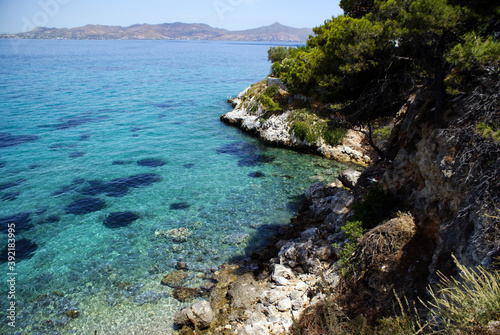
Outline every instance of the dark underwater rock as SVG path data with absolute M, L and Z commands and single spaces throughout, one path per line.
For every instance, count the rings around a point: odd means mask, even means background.
M 200 296 L 200 292 L 199 290 L 194 288 L 181 287 L 178 287 L 174 288 L 173 293 L 174 298 L 181 302 L 185 302 L 193 299 Z
M 6 147 L 15 146 L 29 142 L 35 141 L 39 139 L 39 137 L 35 135 L 14 135 L 7 133 L 0 133 L 0 148 Z
M 69 158 L 77 158 L 82 157 L 87 153 L 79 151 L 77 152 L 73 152 L 69 154 Z
M 167 162 L 160 159 L 152 158 L 147 158 L 145 159 L 144 159 L 137 161 L 137 165 L 141 166 L 150 167 L 157 167 L 164 166 Z
M 133 300 L 133 302 L 139 305 L 142 305 L 146 303 L 155 303 L 159 301 L 162 297 L 162 293 L 161 295 L 158 291 L 150 290 L 136 296 Z
M 107 182 L 96 180 L 89 181 L 89 186 L 82 189 L 78 192 L 85 195 L 94 196 L 101 194 L 112 197 L 120 197 L 124 196 L 128 193 L 130 188 L 135 188 L 147 186 L 162 180 L 160 175 L 150 173 L 141 174 L 128 177 L 115 179 Z
M 126 165 L 131 164 L 134 162 L 132 161 L 118 160 L 114 160 L 112 163 L 112 165 Z
M 227 154 L 235 156 L 244 156 L 253 155 L 257 152 L 259 148 L 258 145 L 250 143 L 242 142 L 233 142 L 235 143 L 230 143 L 223 146 L 222 146 L 216 150 L 218 153 Z
M 22 260 L 31 258 L 37 249 L 37 244 L 25 238 L 21 238 L 23 239 L 16 240 L 15 247 L 15 261 L 18 262 Z M 9 254 L 9 246 L 6 244 L 4 249 L 0 255 L 0 262 L 7 262 Z
M 61 220 L 59 216 L 55 215 L 50 215 L 42 222 L 45 223 L 55 223 L 60 221 Z
M 16 199 L 17 199 L 20 194 L 20 192 L 9 192 L 11 193 L 6 193 L 1 196 L 1 199 L 4 201 L 12 201 Z
M 0 160 L 0 168 L 2 168 L 6 166 L 6 163 L 5 162 L 1 162 Z
M 182 103 L 179 102 L 175 100 L 167 100 L 167 101 L 160 103 L 152 103 L 153 106 L 159 108 L 164 109 L 168 109 L 180 107 L 182 106 Z
M 106 205 L 104 201 L 100 199 L 96 198 L 87 197 L 82 199 L 77 200 L 66 206 L 65 211 L 69 214 L 81 215 L 86 214 L 93 212 L 102 210 Z
M 15 227 L 16 234 L 23 230 L 27 230 L 33 227 L 31 220 L 31 212 L 22 212 L 11 216 L 5 217 L 0 218 L 0 232 L 4 233 L 8 233 L 8 226 L 13 224 Z
M 126 211 L 124 212 L 115 212 L 108 215 L 104 222 L 104 225 L 109 228 L 118 228 L 127 226 L 134 222 L 135 220 L 140 219 L 138 215 L 130 211 Z
M 0 191 L 3 190 L 17 186 L 26 181 L 27 180 L 21 179 L 18 180 L 14 182 L 9 182 L 0 184 Z
M 181 203 L 173 203 L 170 205 L 170 209 L 173 210 L 181 210 L 186 209 L 190 207 L 190 205 L 184 202 L 179 202 Z
M 55 130 L 63 130 L 77 127 L 83 124 L 95 122 L 103 120 L 109 119 L 109 116 L 103 115 L 99 115 L 95 116 L 91 115 L 93 113 L 84 113 L 83 115 L 77 116 L 68 117 L 59 119 L 59 123 L 53 126 Z
M 248 174 L 249 177 L 256 178 L 260 178 L 265 177 L 265 174 L 259 171 L 255 171 L 257 172 L 252 172 Z
M 191 163 L 189 164 L 184 164 L 183 167 L 187 169 L 190 169 L 194 167 L 196 165 Z
M 238 163 L 238 166 L 243 167 L 251 167 L 267 163 L 272 163 L 275 159 L 275 157 L 273 156 L 257 154 L 258 155 L 253 155 L 249 157 L 241 159 Z
M 178 270 L 170 273 L 163 277 L 162 281 L 161 279 L 161 284 L 164 285 L 174 288 L 179 287 L 184 283 L 188 276 L 187 275 L 185 271 Z

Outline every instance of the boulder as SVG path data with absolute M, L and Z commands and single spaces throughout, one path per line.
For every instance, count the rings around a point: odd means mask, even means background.
M 289 282 L 289 280 L 295 278 L 293 271 L 289 268 L 283 265 L 279 264 L 275 264 L 274 266 L 274 270 L 272 276 L 272 280 L 278 284 L 281 285 L 287 285 Z
M 250 310 L 253 306 L 258 300 L 260 295 L 260 288 L 257 282 L 254 277 L 251 273 L 246 273 L 239 277 L 236 281 L 230 285 L 230 289 L 228 291 L 228 295 L 231 301 L 231 304 L 234 309 L 241 310 Z
M 154 303 L 158 301 L 162 298 L 162 294 L 156 291 L 152 290 L 151 291 L 147 291 L 143 293 L 138 295 L 134 298 L 133 302 L 139 305 L 142 305 L 146 303 Z
M 200 292 L 198 289 L 185 287 L 175 287 L 173 293 L 174 298 L 181 302 L 185 302 L 193 299 L 200 296 Z
M 319 239 L 319 237 L 320 233 L 318 228 L 310 228 L 301 233 L 301 239 L 304 240 L 311 240 L 313 241 Z
M 177 270 L 179 271 L 174 271 L 170 273 L 163 277 L 162 281 L 161 279 L 161 284 L 164 285 L 169 286 L 173 288 L 181 286 L 187 278 L 187 274 L 183 271 Z
M 347 169 L 339 174 L 338 178 L 342 183 L 345 187 L 352 189 L 356 184 L 358 180 L 361 175 L 361 173 L 362 172 L 351 169 Z
M 291 241 L 286 243 L 280 250 L 279 254 L 278 254 L 281 264 L 290 266 L 292 268 L 305 264 L 307 260 L 311 257 L 313 245 L 312 241 L 308 240 L 307 242 L 297 242 Z M 273 276 L 273 280 L 277 281 Z
M 214 317 L 214 313 L 208 301 L 204 300 L 201 300 L 196 303 L 190 306 L 179 311 L 175 314 L 174 321 L 176 325 L 183 326 L 196 327 L 200 329 L 205 329 L 209 327 Z
M 308 201 L 312 201 L 319 198 L 323 198 L 325 195 L 326 187 L 323 183 L 319 182 L 313 184 L 306 190 L 305 194 L 306 198 Z
M 272 85 L 277 85 L 280 89 L 285 90 L 286 90 L 286 88 L 284 84 L 279 78 L 269 77 L 267 79 L 267 85 L 268 87 Z
M 279 312 L 286 312 L 292 309 L 292 303 L 291 299 L 287 297 L 279 302 L 278 303 L 276 306 Z

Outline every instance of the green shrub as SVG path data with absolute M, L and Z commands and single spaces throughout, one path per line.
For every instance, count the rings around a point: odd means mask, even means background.
M 460 272 L 459 275 L 460 279 L 449 278 L 438 272 L 440 283 L 438 292 L 428 289 L 432 299 L 427 305 L 433 323 L 440 328 L 444 328 L 444 332 L 450 334 L 462 334 L 485 333 L 483 332 L 490 321 L 496 321 L 500 320 L 500 273 L 497 271 L 488 271 L 480 266 L 475 270 L 470 269 L 460 264 L 454 256 L 452 256 Z
M 291 56 L 293 51 L 293 47 L 277 46 L 273 46 L 268 49 L 268 60 L 272 62 L 273 63 L 277 62 L 281 62 L 286 58 L 290 57 Z
M 496 62 L 500 61 L 500 43 L 496 42 L 490 37 L 487 39 L 483 39 L 474 32 L 470 32 L 463 36 L 463 43 L 458 44 L 452 48 L 447 57 L 447 60 L 454 65 L 459 70 L 466 71 L 491 62 Z
M 341 127 L 337 127 L 332 129 L 328 128 L 323 132 L 322 136 L 325 143 L 331 146 L 335 146 L 341 144 L 347 132 L 347 129 Z
M 300 109 L 292 112 L 289 117 L 288 121 L 289 127 L 289 132 L 292 133 L 293 132 L 301 141 L 305 140 L 311 144 L 316 144 L 319 139 L 321 131 L 321 121 L 315 114 L 310 112 L 306 109 Z
M 320 118 L 315 114 L 305 109 L 298 109 L 291 113 L 288 120 L 289 128 L 290 133 L 294 133 L 301 141 L 305 140 L 311 144 L 318 144 L 321 137 L 326 144 L 333 146 L 340 144 L 343 140 L 347 131 L 346 129 L 339 127 L 330 129 L 328 121 Z
M 390 126 L 386 126 L 377 129 L 373 131 L 373 133 L 375 137 L 381 140 L 388 140 L 391 134 L 391 132 L 392 130 Z
M 262 94 L 267 96 L 273 99 L 278 97 L 280 92 L 280 88 L 279 85 L 275 84 L 272 85 L 267 87 Z
M 488 126 L 484 123 L 479 123 L 476 128 L 480 135 L 486 138 L 492 138 L 497 141 L 500 141 L 500 129 L 497 129 L 495 132 L 491 126 Z
M 290 131 L 294 133 L 301 141 L 305 140 L 309 131 L 309 125 L 307 122 L 303 121 L 295 121 L 291 123 L 290 127 Z
M 348 241 L 341 250 L 339 254 L 340 273 L 344 278 L 354 271 L 357 265 L 356 260 L 353 259 L 352 256 L 358 246 L 359 242 L 363 235 L 365 231 L 362 226 L 362 221 L 347 221 L 344 226 L 341 227 L 341 230 L 345 235 Z
M 281 112 L 283 111 L 283 107 L 278 103 L 276 102 L 270 97 L 264 94 L 263 93 L 260 97 L 260 102 L 261 100 L 262 105 L 266 111 L 275 112 Z

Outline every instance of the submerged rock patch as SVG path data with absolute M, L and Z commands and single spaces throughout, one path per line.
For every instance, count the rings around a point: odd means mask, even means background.
M 35 141 L 39 139 L 39 137 L 35 135 L 14 135 L 7 133 L 0 133 L 0 148 L 20 145 L 25 143 Z
M 3 190 L 11 188 L 17 186 L 26 181 L 27 180 L 21 179 L 18 180 L 14 182 L 9 182 L 0 184 L 0 191 Z
M 1 196 L 1 199 L 4 201 L 12 201 L 16 199 L 17 199 L 20 194 L 20 192 L 9 192 L 11 193 L 6 193 Z
M 241 159 L 238 163 L 238 166 L 243 167 L 251 167 L 261 165 L 267 163 L 272 163 L 275 159 L 275 157 L 273 156 L 257 154 L 250 157 L 245 158 Z
M 162 281 L 161 279 L 161 284 L 164 285 L 174 288 L 179 287 L 184 283 L 188 276 L 187 275 L 185 271 L 178 270 L 170 273 L 163 277 Z
M 200 296 L 200 292 L 199 290 L 194 288 L 181 287 L 178 287 L 174 288 L 173 293 L 174 298 L 181 302 L 185 302 L 191 300 Z
M 84 113 L 79 116 L 74 116 L 58 119 L 59 123 L 54 125 L 53 124 L 53 128 L 57 130 L 63 130 L 77 127 L 84 124 L 109 119 L 110 117 L 105 115 L 101 115 L 93 116 L 92 113 Z M 47 125 L 44 125 L 40 127 L 47 127 Z
M 107 182 L 99 180 L 92 180 L 88 182 L 89 186 L 85 187 L 78 192 L 82 194 L 92 196 L 103 194 L 110 197 L 122 197 L 126 195 L 131 188 L 135 188 L 147 186 L 162 180 L 161 176 L 153 173 L 147 173 L 145 174 L 141 174 L 128 177 L 115 179 Z
M 10 223 L 15 225 L 16 234 L 23 230 L 28 230 L 33 226 L 31 222 L 31 212 L 22 212 L 17 214 L 10 216 L 0 218 L 0 231 L 7 234 Z
M 73 202 L 66 206 L 65 211 L 67 214 L 82 215 L 102 210 L 106 205 L 104 201 L 100 199 L 96 198 L 87 197 L 87 198 L 80 199 Z
M 152 158 L 147 158 L 145 159 L 144 159 L 137 161 L 137 165 L 141 166 L 150 167 L 157 167 L 164 166 L 167 162 L 160 159 Z
M 23 239 L 16 240 L 15 257 L 16 263 L 22 260 L 31 258 L 38 247 L 37 244 L 25 238 L 21 238 Z M 8 245 L 6 245 L 4 249 L 0 255 L 0 262 L 8 262 L 9 250 Z
M 257 172 L 252 172 L 248 174 L 249 177 L 256 178 L 260 178 L 265 177 L 265 174 L 259 171 L 255 171 Z
M 189 203 L 182 202 L 178 202 L 180 203 L 174 203 L 170 204 L 170 209 L 173 210 L 183 210 L 188 208 L 192 205 L 187 204 Z
M 115 212 L 108 215 L 104 222 L 104 225 L 109 228 L 117 228 L 124 227 L 129 225 L 138 219 L 140 219 L 138 215 L 130 211 L 126 211 L 124 212 Z
M 112 163 L 112 165 L 126 165 L 134 163 L 133 161 L 119 160 L 114 160 Z
M 222 146 L 216 150 L 218 153 L 227 154 L 235 156 L 242 156 L 253 155 L 257 152 L 259 148 L 258 145 L 252 143 L 240 142 L 233 142 L 235 143 L 230 143 L 223 146 Z
M 68 155 L 70 159 L 71 158 L 77 158 L 82 157 L 87 153 L 79 151 L 77 152 L 73 152 Z
M 133 302 L 139 305 L 140 306 L 146 303 L 155 303 L 159 301 L 162 297 L 162 294 L 154 290 L 150 290 L 138 295 L 134 298 Z

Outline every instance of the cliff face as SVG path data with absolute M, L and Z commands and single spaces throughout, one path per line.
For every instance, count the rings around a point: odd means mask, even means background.
M 484 74 L 470 83 L 472 91 L 456 98 L 450 102 L 441 122 L 435 124 L 427 104 L 429 95 L 425 92 L 421 92 L 414 96 L 398 117 L 395 128 L 388 146 L 389 162 L 378 168 L 382 178 L 379 184 L 403 200 L 405 206 L 414 214 L 417 225 L 425 236 L 435 245 L 429 272 L 433 279 L 435 271 L 448 272 L 453 268 L 451 254 L 455 255 L 463 265 L 492 265 L 494 257 L 500 255 L 499 203 L 500 199 L 500 143 L 478 132 L 478 124 L 498 125 L 500 121 L 499 104 L 499 85 L 495 71 Z

